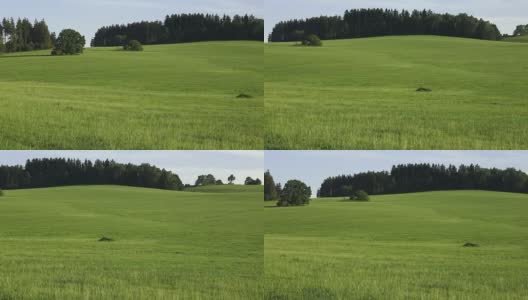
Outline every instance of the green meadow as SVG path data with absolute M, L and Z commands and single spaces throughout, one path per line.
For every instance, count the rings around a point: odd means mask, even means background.
M 265 149 L 523 149 L 528 147 L 528 86 L 525 79 L 528 71 L 528 45 L 520 43 L 509 43 L 457 38 L 426 36 L 395 36 L 388 37 L 325 41 L 322 47 L 297 47 L 290 43 L 271 43 L 264 46 L 265 66 Z M 419 87 L 431 89 L 431 92 L 416 92 Z
M 8 190 L 0 200 L 0 299 L 196 299 L 262 299 L 261 284 L 263 269 L 263 246 L 261 190 L 242 187 L 237 191 L 230 187 L 230 192 L 208 193 L 196 193 L 114 186 L 85 186 L 22 190 Z M 102 236 L 115 240 L 111 242 L 98 242 Z
M 312 200 L 310 205 L 303 207 L 277 208 L 270 205 L 265 208 L 265 255 L 265 299 L 507 299 L 525 299 L 528 292 L 528 283 L 526 279 L 528 268 L 528 195 L 481 191 L 447 191 L 393 195 L 371 196 L 371 202 L 353 202 L 338 198 Z M 462 247 L 466 242 L 476 243 L 480 247 Z
M 0 104 L 2 111 L 0 118 L 0 149 L 7 149 L 237 149 L 262 149 L 263 95 L 262 42 L 204 42 L 183 44 L 146 46 L 144 52 L 128 52 L 115 48 L 88 48 L 83 55 L 52 57 L 49 51 L 25 52 L 0 56 Z M 252 98 L 236 98 L 241 94 L 246 94 Z

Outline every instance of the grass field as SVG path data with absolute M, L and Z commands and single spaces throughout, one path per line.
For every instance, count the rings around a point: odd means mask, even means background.
M 524 149 L 528 147 L 528 86 L 524 77 L 528 71 L 528 45 L 457 38 L 424 36 L 402 36 L 331 41 L 324 41 L 323 47 L 296 47 L 291 43 L 274 43 L 265 45 L 265 149 Z M 419 87 L 430 88 L 432 92 L 415 92 Z
M 213 185 L 194 187 L 186 188 L 185 191 L 193 192 L 212 193 L 220 193 L 241 192 L 251 192 L 249 191 L 264 193 L 264 188 L 261 184 L 260 186 L 246 185 L 230 185 L 226 184 L 224 185 Z
M 263 85 L 262 42 L 206 42 L 171 45 L 145 46 L 145 52 L 127 52 L 114 48 L 86 49 L 83 55 L 55 57 L 49 56 L 50 51 L 29 52 L 0 56 L 0 104 L 2 111 L 0 118 L 0 149 L 7 149 L 203 149 L 263 149 Z M 243 93 L 253 97 L 246 99 L 236 98 Z
M 0 300 L 23 299 L 262 299 L 261 286 L 263 270 L 263 243 L 261 198 L 263 193 L 258 189 L 250 190 L 246 188 L 230 193 L 190 193 L 115 186 L 90 186 L 8 191 L 0 199 Z M 114 238 L 114 242 L 97 242 L 103 236 Z
M 352 202 L 339 199 L 315 199 L 309 206 L 292 208 L 265 208 L 265 299 L 503 299 L 525 299 L 528 294 L 528 218 L 528 195 L 480 191 L 448 191 L 395 195 L 371 196 L 371 202 Z M 477 243 L 481 247 L 471 248 L 462 247 L 465 242 Z

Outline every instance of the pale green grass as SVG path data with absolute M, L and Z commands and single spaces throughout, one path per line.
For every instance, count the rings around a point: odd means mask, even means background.
M 9 191 L 0 200 L 0 299 L 211 299 L 258 299 L 262 297 L 261 290 L 263 259 L 263 237 L 260 204 L 262 193 L 258 190 L 221 194 L 180 192 L 113 186 L 91 186 Z M 104 235 L 116 240 L 108 243 L 96 241 Z
M 250 185 L 233 185 L 225 184 L 223 185 L 212 185 L 186 188 L 185 191 L 193 192 L 214 193 L 222 193 L 243 192 L 259 192 L 263 194 L 264 190 L 262 185 L 258 186 Z
M 272 43 L 265 46 L 265 149 L 524 149 L 528 147 L 528 86 L 525 79 L 528 71 L 528 45 L 522 44 L 442 37 L 413 36 L 409 37 L 390 37 L 329 41 L 324 41 L 323 47 L 295 47 L 290 43 Z M 432 93 L 416 93 L 418 87 L 432 88 Z
M 498 299 L 525 299 L 528 292 L 528 220 L 525 216 L 528 211 L 528 195 L 479 191 L 451 191 L 394 195 L 372 196 L 371 201 L 366 203 L 345 201 L 341 199 L 315 199 L 309 206 L 293 208 L 265 208 L 265 299 Z M 479 248 L 464 248 L 463 244 L 468 241 L 480 244 Z
M 83 55 L 55 57 L 48 56 L 49 51 L 42 51 L 0 56 L 0 104 L 2 111 L 0 118 L 0 149 L 262 149 L 263 89 L 262 42 L 206 42 L 185 44 L 146 46 L 144 52 L 127 52 L 114 48 L 87 49 Z M 249 99 L 236 98 L 242 92 L 254 97 Z

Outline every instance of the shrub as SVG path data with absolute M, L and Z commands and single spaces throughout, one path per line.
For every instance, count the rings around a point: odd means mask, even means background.
M 4 195 L 3 191 L 0 189 L 0 197 Z
M 361 190 L 355 190 L 350 197 L 350 200 L 357 201 L 368 201 L 370 200 L 369 196 L 365 191 Z
M 142 45 L 139 41 L 135 40 L 132 40 L 127 43 L 127 44 L 123 46 L 123 49 L 126 51 L 143 51 L 143 47 Z
M 285 185 L 281 192 L 280 196 L 280 200 L 278 201 L 277 205 L 282 207 L 291 206 L 298 206 L 305 205 L 309 204 L 311 193 L 311 189 L 304 183 L 298 180 L 289 180 Z
M 55 43 L 55 46 L 51 54 L 54 55 L 68 55 L 79 54 L 83 52 L 84 48 L 86 42 L 84 37 L 78 32 L 74 30 L 70 29 L 64 29 L 59 35 Z
M 322 46 L 322 43 L 320 39 L 317 35 L 311 34 L 309 35 L 307 35 L 302 41 L 302 45 L 305 46 Z

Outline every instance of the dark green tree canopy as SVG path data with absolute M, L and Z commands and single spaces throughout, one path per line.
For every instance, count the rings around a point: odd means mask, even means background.
M 195 182 L 195 186 L 200 186 L 213 185 L 217 184 L 216 181 L 215 177 L 211 174 L 207 174 L 209 175 L 200 175 Z
M 309 203 L 311 195 L 311 189 L 306 184 L 301 181 L 297 180 L 289 180 L 284 186 L 282 190 L 280 195 L 280 199 L 276 205 L 284 207 L 287 206 L 298 206 L 310 204 Z
M 229 184 L 233 184 L 233 183 L 235 180 L 236 179 L 234 175 L 232 173 L 228 178 L 228 180 Z
M 284 21 L 276 24 L 268 38 L 270 42 L 278 42 L 299 41 L 299 34 L 309 35 L 314 34 L 324 40 L 343 39 L 395 35 L 436 35 L 461 37 L 492 40 L 497 40 L 503 38 L 496 25 L 484 20 L 463 14 L 456 15 L 446 14 L 438 14 L 428 10 L 410 12 L 406 10 L 401 11 L 385 9 L 353 9 L 345 11 L 344 16 L 324 16 L 299 20 Z
M 351 187 L 354 191 L 362 190 L 371 195 L 420 192 L 443 190 L 463 190 L 474 189 L 498 191 L 524 193 L 528 193 L 528 175 L 522 171 L 511 168 L 503 170 L 482 168 L 477 165 L 462 165 L 458 167 L 451 165 L 447 166 L 439 164 L 404 164 L 393 166 L 390 172 L 385 171 L 379 172 L 366 172 L 353 175 L 341 175 L 325 179 L 318 192 L 318 197 L 349 197 Z
M 269 170 L 267 170 L 264 174 L 264 200 L 266 201 L 277 200 L 278 196 L 275 182 Z
M 72 29 L 66 29 L 61 32 L 57 38 L 54 48 L 51 55 L 70 55 L 79 54 L 83 53 L 84 47 L 86 42 L 84 37 L 78 32 Z
M 245 185 L 260 185 L 262 184 L 261 180 L 257 178 L 258 179 L 254 179 L 250 177 L 247 177 L 245 181 Z
M 164 22 L 160 21 L 149 22 L 145 21 L 132 23 L 125 25 L 113 25 L 100 28 L 96 33 L 94 38 L 91 43 L 92 47 L 109 46 L 123 46 L 123 41 L 133 40 L 137 40 L 144 45 L 176 43 L 221 40 L 250 40 L 263 41 L 264 37 L 264 20 L 255 17 L 251 15 L 236 15 L 232 17 L 226 15 L 222 16 L 207 14 L 176 14 L 165 17 Z
M 527 35 L 528 35 L 528 24 L 526 25 L 518 25 L 515 30 L 513 34 L 514 36 Z
M 16 21 L 12 18 L 4 18 L 0 23 L 0 52 L 16 52 L 37 50 L 48 49 L 52 48 L 52 39 L 47 25 L 44 20 L 39 21 L 35 20 L 32 24 L 27 18 L 19 19 Z
M 49 187 L 75 185 L 107 184 L 144 187 L 174 190 L 183 190 L 183 185 L 178 175 L 164 169 L 160 169 L 154 166 L 147 164 L 136 165 L 132 164 L 123 164 L 110 160 L 96 160 L 93 162 L 89 160 L 80 160 L 56 158 L 50 159 L 38 159 L 28 160 L 24 166 L 0 166 L 0 188 L 5 189 L 15 189 Z

